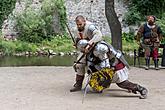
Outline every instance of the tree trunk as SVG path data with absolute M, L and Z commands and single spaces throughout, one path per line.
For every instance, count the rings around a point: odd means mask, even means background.
M 122 52 L 122 32 L 121 25 L 116 14 L 114 7 L 114 0 L 105 0 L 105 13 L 108 23 L 108 24 L 110 28 L 111 34 L 112 44 L 116 49 L 120 49 Z

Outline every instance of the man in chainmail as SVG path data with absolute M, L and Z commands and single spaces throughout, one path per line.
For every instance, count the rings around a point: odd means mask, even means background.
M 74 28 L 73 33 L 75 41 L 76 44 L 74 44 L 76 48 L 76 46 L 78 41 L 82 39 L 86 39 L 88 41 L 88 45 L 86 45 L 85 49 L 85 53 L 88 53 L 90 48 L 96 43 L 102 40 L 102 34 L 100 30 L 92 23 L 88 21 L 81 15 L 80 15 L 76 17 L 75 21 L 77 26 Z M 80 57 L 84 54 L 81 52 L 80 51 L 77 59 L 81 59 L 80 61 L 75 63 L 74 66 L 74 67 L 76 71 L 76 81 L 73 87 L 73 88 L 70 89 L 70 92 L 80 91 L 82 87 L 82 83 L 84 79 L 86 63 L 85 56 L 82 58 Z

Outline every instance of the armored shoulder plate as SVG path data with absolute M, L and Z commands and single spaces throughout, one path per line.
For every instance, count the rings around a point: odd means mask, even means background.
M 94 24 L 90 24 L 88 28 L 88 31 L 92 33 L 95 29 L 97 29 L 95 25 Z

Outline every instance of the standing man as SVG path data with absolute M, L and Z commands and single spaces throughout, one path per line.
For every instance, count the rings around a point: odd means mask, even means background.
M 146 65 L 145 69 L 147 70 L 149 69 L 150 61 L 150 57 L 152 56 L 154 61 L 155 69 L 157 70 L 159 69 L 158 64 L 158 47 L 160 46 L 160 42 L 162 38 L 162 33 L 161 28 L 157 25 L 155 24 L 156 18 L 157 17 L 153 16 L 149 15 L 151 16 L 147 16 L 147 22 L 141 26 L 140 27 L 137 33 L 136 39 L 140 45 L 141 46 L 145 49 L 145 55 Z
M 74 31 L 76 44 L 73 44 L 76 46 L 79 40 L 84 39 L 86 39 L 88 42 L 88 46 L 87 44 L 85 48 L 84 49 L 85 53 L 88 53 L 90 48 L 95 44 L 100 41 L 102 40 L 102 34 L 100 30 L 92 23 L 86 20 L 83 16 L 80 15 L 76 17 L 75 21 L 77 26 Z M 73 87 L 73 88 L 70 89 L 70 92 L 80 91 L 82 87 L 82 84 L 84 79 L 86 63 L 86 56 L 84 56 L 80 61 L 74 64 L 74 67 L 76 71 L 76 81 Z M 77 59 L 79 59 L 83 54 L 81 51 Z

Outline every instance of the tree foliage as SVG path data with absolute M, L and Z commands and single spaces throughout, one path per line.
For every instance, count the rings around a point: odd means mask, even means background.
M 7 19 L 8 15 L 11 13 L 15 6 L 16 0 L 0 0 L 0 30 L 2 26 L 4 20 Z
M 158 0 L 160 1 L 154 0 L 131 0 L 131 7 L 135 6 L 136 7 L 138 12 L 139 12 L 143 15 L 153 15 L 153 14 L 159 17 L 161 17 L 161 16 L 165 10 L 165 0 Z
M 158 0 L 160 1 L 154 0 L 128 0 L 129 4 L 129 10 L 125 17 L 126 21 L 126 23 L 130 25 L 132 24 L 136 24 L 140 21 L 142 21 L 146 19 L 144 18 L 148 15 L 154 15 L 158 18 L 162 18 L 162 16 L 165 10 L 165 0 Z
M 41 6 L 42 4 L 41 9 L 37 9 L 35 10 L 29 5 L 23 12 L 23 13 L 16 16 L 17 24 L 17 26 L 16 26 L 19 33 L 19 37 L 18 38 L 23 41 L 38 43 L 39 43 L 45 39 L 49 39 L 55 34 L 58 34 L 56 33 L 55 33 L 53 27 L 53 23 L 55 19 L 59 19 L 58 22 L 59 20 L 60 29 L 62 30 L 64 29 L 64 25 L 66 21 L 66 13 L 64 5 L 64 1 L 62 0 L 43 0 Z M 57 16 L 57 18 L 54 18 L 54 14 L 58 15 Z
M 163 38 L 162 43 L 164 43 L 165 45 L 165 12 L 163 15 L 162 13 L 162 18 L 161 19 L 157 19 L 157 22 L 161 28 L 163 32 Z

